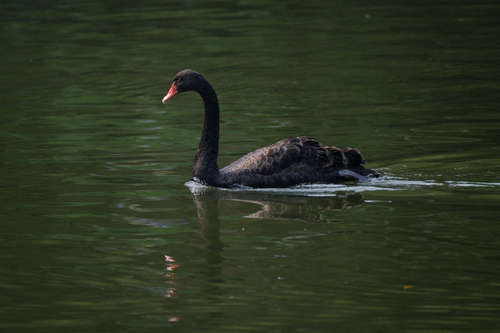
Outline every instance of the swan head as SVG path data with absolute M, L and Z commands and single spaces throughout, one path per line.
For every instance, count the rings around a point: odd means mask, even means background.
M 186 69 L 175 75 L 172 84 L 167 94 L 162 100 L 162 103 L 164 103 L 179 93 L 193 90 L 194 91 L 200 92 L 200 89 L 208 82 L 202 75 L 195 71 L 190 69 Z

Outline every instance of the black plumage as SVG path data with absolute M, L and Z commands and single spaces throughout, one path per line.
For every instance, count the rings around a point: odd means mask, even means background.
M 204 101 L 205 111 L 205 119 L 201 137 L 193 169 L 193 179 L 208 185 L 220 187 L 245 186 L 261 188 L 287 187 L 303 183 L 337 183 L 349 180 L 365 180 L 371 177 L 378 177 L 379 173 L 361 166 L 366 162 L 359 151 L 354 148 L 339 148 L 332 146 L 324 146 L 312 137 L 302 136 L 285 139 L 268 146 L 260 148 L 244 156 L 227 166 L 219 170 L 217 162 L 219 142 L 219 106 L 217 96 L 211 84 L 200 74 L 192 70 L 187 69 L 180 72 L 175 76 L 171 87 L 168 93 L 163 99 L 163 103 L 179 93 L 187 91 L 197 91 Z

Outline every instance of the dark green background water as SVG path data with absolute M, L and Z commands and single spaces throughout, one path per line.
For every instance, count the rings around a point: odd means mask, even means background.
M 499 332 L 500 328 L 500 227 L 499 126 L 500 114 L 500 6 L 497 1 L 124 1 L 18 1 L 0 4 L 1 79 L 0 84 L 0 203 L 0 331 L 13 332 Z M 277 191 L 211 191 L 195 196 L 186 185 L 201 128 L 202 106 L 196 94 L 185 94 L 162 106 L 161 101 L 175 72 L 190 67 L 206 75 L 217 90 L 222 107 L 221 166 L 252 150 L 292 135 L 310 135 L 329 145 L 360 147 L 371 166 L 388 176 L 371 183 Z

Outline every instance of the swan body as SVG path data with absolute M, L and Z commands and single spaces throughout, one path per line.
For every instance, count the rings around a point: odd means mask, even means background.
M 205 109 L 205 119 L 202 134 L 196 155 L 193 170 L 193 180 L 210 186 L 223 187 L 246 186 L 258 188 L 282 188 L 304 183 L 336 183 L 352 180 L 366 180 L 372 177 L 378 177 L 379 173 L 361 166 L 366 162 L 359 151 L 354 148 L 339 148 L 332 146 L 324 146 L 314 138 L 307 136 L 302 136 L 285 139 L 268 146 L 263 147 L 247 154 L 224 168 L 219 169 L 217 162 L 219 143 L 219 106 L 217 96 L 211 84 L 200 74 L 192 70 L 188 69 L 180 72 L 174 77 L 172 85 L 169 91 L 162 101 L 164 103 L 179 93 L 187 91 L 195 91 L 202 97 Z

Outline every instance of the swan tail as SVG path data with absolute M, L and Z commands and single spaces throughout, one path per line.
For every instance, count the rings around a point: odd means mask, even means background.
M 366 177 L 375 178 L 380 176 L 381 174 L 373 170 L 364 167 L 363 164 L 365 164 L 368 162 L 364 158 L 359 150 L 355 148 L 348 147 L 342 149 L 343 152 L 348 162 L 347 165 L 347 169 L 352 171 L 362 176 Z

